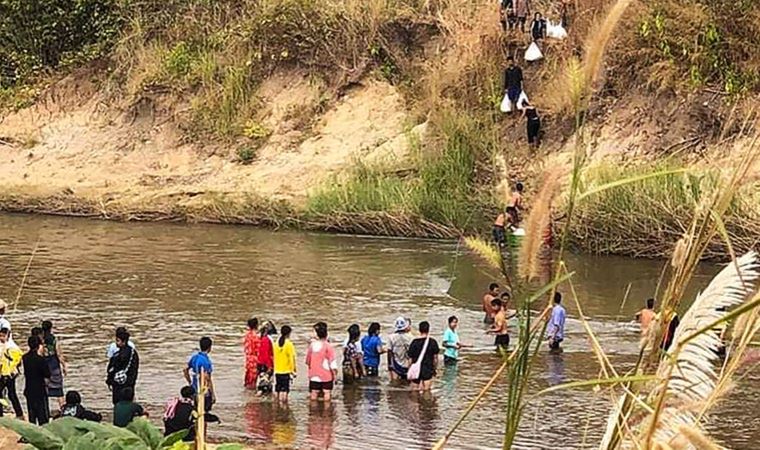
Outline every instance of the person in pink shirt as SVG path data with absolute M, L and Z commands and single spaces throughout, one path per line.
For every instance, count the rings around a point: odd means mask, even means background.
M 335 350 L 330 344 L 327 339 L 328 335 L 327 324 L 323 322 L 319 322 L 313 326 L 316 337 L 309 345 L 306 355 L 306 364 L 308 368 L 310 399 L 316 402 L 321 392 L 323 395 L 323 400 L 328 403 L 331 399 L 331 392 L 334 386 L 334 381 L 337 377 L 338 367 Z

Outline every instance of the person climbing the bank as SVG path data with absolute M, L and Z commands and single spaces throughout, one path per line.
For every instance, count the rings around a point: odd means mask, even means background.
M 194 400 L 196 393 L 192 386 L 183 386 L 180 391 L 180 396 L 172 399 L 167 402 L 163 419 L 165 431 L 163 436 L 167 436 L 180 431 L 187 430 L 187 433 L 183 439 L 184 442 L 193 442 L 195 439 L 195 405 Z
M 244 388 L 251 389 L 255 390 L 257 386 L 258 366 L 258 358 L 261 338 L 259 334 L 259 322 L 257 318 L 250 318 L 247 323 L 247 330 L 244 337 L 243 343 L 243 347 L 245 359 L 245 365 Z
M 510 54 L 507 58 L 508 65 L 504 72 L 503 85 L 503 89 L 507 97 L 508 103 L 506 107 L 506 112 L 513 112 L 517 106 L 517 103 L 523 90 L 523 73 L 521 68 L 515 64 L 514 57 Z M 525 0 L 516 0 L 520 2 Z
M 500 0 L 500 10 L 499 8 L 500 21 L 503 31 L 505 32 L 509 29 L 510 31 L 515 28 L 516 18 L 514 13 L 513 0 Z
M 635 315 L 635 319 L 640 325 L 640 332 L 642 336 L 646 335 L 649 327 L 655 317 L 654 306 L 655 298 L 649 298 L 646 302 L 646 307 L 641 310 Z
M 499 351 L 505 352 L 508 348 L 510 340 L 507 324 L 506 305 L 498 298 L 491 301 L 492 307 L 495 312 L 493 324 L 489 330 L 487 330 L 487 334 L 491 334 L 495 336 L 494 344 Z
M 9 329 L 4 327 L 0 329 L 0 398 L 8 400 L 12 406 L 16 418 L 23 419 L 23 410 L 16 389 L 16 382 L 19 372 L 19 367 L 22 361 L 23 353 L 14 342 L 9 339 L 10 333 Z M 4 416 L 4 405 L 0 401 L 0 417 Z
M 493 309 L 492 302 L 494 299 L 498 298 L 499 294 L 499 285 L 496 283 L 491 283 L 488 288 L 488 291 L 483 295 L 482 302 L 482 309 L 485 315 L 483 321 L 485 324 L 489 325 L 494 323 L 494 317 L 497 312 Z
M 102 414 L 89 410 L 82 405 L 82 398 L 78 391 L 71 390 L 66 393 L 64 405 L 62 407 L 60 413 L 57 418 L 66 417 L 72 417 L 77 419 L 95 422 L 102 422 Z
M 514 10 L 516 18 L 516 22 L 519 23 L 521 32 L 524 33 L 526 32 L 525 26 L 530 12 L 530 0 L 513 0 Z
M 539 41 L 545 38 L 547 31 L 547 22 L 543 17 L 541 13 L 537 12 L 534 14 L 534 18 L 531 24 L 531 37 L 533 41 Z
M 361 333 L 360 328 L 358 324 L 353 324 L 347 329 L 348 335 L 343 344 L 343 385 L 349 385 L 362 378 L 365 371 L 363 361 L 363 354 L 362 345 L 360 341 Z
M 334 348 L 328 341 L 328 328 L 326 322 L 318 322 L 313 326 L 314 333 L 314 337 L 307 350 L 305 362 L 308 368 L 308 372 L 310 399 L 313 402 L 318 400 L 321 393 L 324 402 L 330 402 L 334 383 L 337 377 L 338 367 Z
M 273 349 L 274 353 L 274 363 L 275 391 L 277 400 L 281 402 L 287 402 L 289 395 L 291 382 L 295 377 L 297 372 L 296 359 L 296 349 L 290 338 L 292 330 L 290 326 L 285 325 L 281 327 L 279 338 L 275 341 Z
M 412 389 L 420 392 L 432 390 L 433 379 L 436 375 L 438 354 L 441 352 L 437 341 L 429 336 L 430 330 L 430 325 L 428 321 L 424 321 L 419 324 L 419 330 L 420 336 L 412 341 L 409 346 L 408 355 L 413 362 L 408 372 L 408 378 L 412 384 Z
M 139 356 L 137 351 L 134 347 L 129 345 L 130 339 L 130 335 L 124 327 L 117 328 L 115 337 L 117 350 L 109 360 L 107 371 L 106 383 L 112 391 L 112 401 L 115 405 L 120 399 L 120 391 L 129 388 L 134 396 L 135 388 L 139 372 Z
M 499 213 L 494 221 L 492 229 L 492 236 L 495 243 L 500 247 L 504 247 L 507 243 L 506 234 L 506 224 L 507 220 L 506 215 L 506 211 Z
M 213 343 L 211 338 L 204 336 L 199 341 L 199 350 L 193 353 L 189 359 L 187 364 L 183 371 L 183 376 L 190 386 L 194 389 L 198 396 L 204 394 L 204 404 L 205 412 L 211 411 L 216 400 L 216 393 L 212 378 L 213 368 L 213 364 L 210 355 Z M 201 377 L 203 377 L 204 385 L 206 389 L 205 395 L 201 390 Z
M 561 292 L 555 292 L 553 300 L 554 305 L 552 309 L 547 328 L 548 334 L 549 347 L 551 351 L 556 352 L 562 351 L 560 345 L 564 339 L 564 331 L 566 316 L 566 309 L 561 305 L 562 297 Z
M 56 399 L 60 409 L 64 404 L 64 377 L 66 374 L 66 363 L 59 340 L 53 332 L 53 322 L 46 320 L 41 323 L 44 355 L 47 362 L 50 368 L 51 377 L 47 385 L 48 397 Z
M 43 355 L 42 340 L 37 336 L 30 336 L 27 341 L 29 349 L 27 353 L 23 355 L 22 359 L 25 382 L 24 395 L 26 399 L 28 411 L 28 419 L 31 424 L 43 425 L 49 422 L 50 417 L 49 404 L 46 384 L 50 377 L 50 371 L 49 366 Z
M 408 356 L 409 345 L 412 339 L 410 335 L 411 327 L 411 321 L 401 316 L 394 321 L 394 333 L 389 336 L 388 343 L 388 361 L 389 373 L 392 381 L 407 380 L 407 376 L 408 370 L 412 362 Z
M 526 128 L 529 147 L 536 149 L 540 146 L 540 140 L 541 120 L 536 108 L 531 102 L 524 102 L 525 107 L 522 113 L 526 120 Z
M 380 355 L 386 353 L 382 340 L 379 335 L 381 327 L 379 323 L 374 322 L 370 324 L 366 337 L 365 335 L 361 340 L 361 344 L 363 355 L 363 363 L 367 378 L 368 377 L 377 377 L 380 363 Z

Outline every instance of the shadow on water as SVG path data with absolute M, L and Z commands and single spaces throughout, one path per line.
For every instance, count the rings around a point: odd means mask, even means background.
M 13 299 L 31 248 L 39 238 L 40 244 L 18 312 L 9 316 L 18 334 L 44 319 L 53 319 L 71 364 L 65 387 L 80 390 L 88 406 L 107 413 L 110 409 L 110 396 L 104 385 L 105 351 L 115 325 L 128 325 L 142 357 L 137 396 L 154 418 L 161 417 L 165 401 L 178 393 L 183 383 L 181 371 L 201 334 L 213 337 L 214 378 L 219 400 L 214 409 L 223 422 L 210 428 L 211 437 L 312 448 L 426 448 L 440 438 L 501 362 L 482 323 L 480 296 L 491 279 L 469 255 L 457 253 L 456 243 L 273 232 L 244 227 L 160 224 L 124 224 L 59 218 L 1 215 L 0 220 L 0 298 Z M 433 336 L 440 340 L 448 315 L 460 317 L 460 337 L 475 348 L 463 350 L 457 367 L 441 367 L 433 392 L 422 396 L 390 384 L 384 368 L 380 377 L 348 388 L 338 383 L 331 406 L 309 405 L 303 356 L 314 321 L 327 320 L 333 343 L 342 341 L 348 326 L 357 322 L 364 331 L 372 320 L 381 323 L 386 337 L 398 315 L 432 322 Z M 634 364 L 638 336 L 627 325 L 646 297 L 651 296 L 660 274 L 661 263 L 622 258 L 574 256 L 568 262 L 575 275 L 574 284 L 599 341 L 621 370 Z M 593 448 L 602 434 L 610 405 L 605 395 L 582 390 L 564 390 L 538 398 L 528 408 L 516 446 L 520 448 Z M 243 361 L 241 343 L 245 322 L 249 315 L 291 325 L 298 353 L 298 373 L 288 406 L 278 405 L 242 389 Z M 572 302 L 567 300 L 568 322 L 563 355 L 540 354 L 530 382 L 532 392 L 564 382 L 598 377 L 598 368 Z M 745 407 L 760 401 L 758 379 L 749 378 L 724 402 L 710 427 L 732 449 L 753 449 L 760 436 L 760 418 Z M 505 383 L 501 380 L 450 442 L 451 448 L 499 448 L 503 429 Z M 714 266 L 702 266 L 689 296 L 717 270 Z M 629 301 L 620 305 L 630 283 Z

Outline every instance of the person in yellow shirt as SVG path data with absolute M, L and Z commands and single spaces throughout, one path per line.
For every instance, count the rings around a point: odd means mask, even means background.
M 16 391 L 16 379 L 19 372 L 18 368 L 22 359 L 23 353 L 10 338 L 10 331 L 7 327 L 0 329 L 0 397 L 4 399 L 7 398 L 11 403 L 15 414 L 17 418 L 23 418 L 23 410 Z M 0 416 L 3 416 L 3 407 L 0 403 Z
M 278 401 L 287 402 L 290 389 L 291 379 L 296 376 L 296 353 L 295 348 L 290 338 L 292 330 L 290 326 L 286 325 L 281 328 L 280 337 L 274 344 L 273 352 L 274 357 L 275 390 Z

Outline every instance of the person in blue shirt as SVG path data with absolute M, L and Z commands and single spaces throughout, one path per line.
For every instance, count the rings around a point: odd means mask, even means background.
M 363 354 L 363 362 L 366 372 L 366 376 L 371 377 L 377 376 L 380 363 L 380 355 L 386 352 L 384 348 L 382 340 L 379 335 L 380 333 L 380 323 L 374 322 L 369 325 L 368 334 L 362 338 L 361 343 Z
M 561 305 L 562 297 L 561 293 L 555 291 L 554 300 L 554 306 L 552 310 L 547 329 L 550 350 L 554 352 L 561 352 L 560 344 L 564 339 L 564 329 L 566 317 L 566 313 L 565 308 Z
M 453 365 L 457 362 L 459 354 L 459 349 L 469 346 L 461 343 L 457 332 L 458 324 L 458 319 L 455 315 L 448 318 L 448 328 L 444 331 L 442 342 L 444 349 L 444 364 L 449 365 Z
M 201 394 L 199 387 L 199 378 L 202 373 L 207 390 L 205 397 L 205 410 L 209 412 L 216 401 L 215 391 L 212 379 L 213 365 L 209 355 L 212 347 L 212 340 L 208 337 L 202 337 L 199 342 L 200 346 L 200 350 L 194 353 L 190 358 L 183 372 L 184 376 L 188 383 L 192 386 L 196 393 Z

